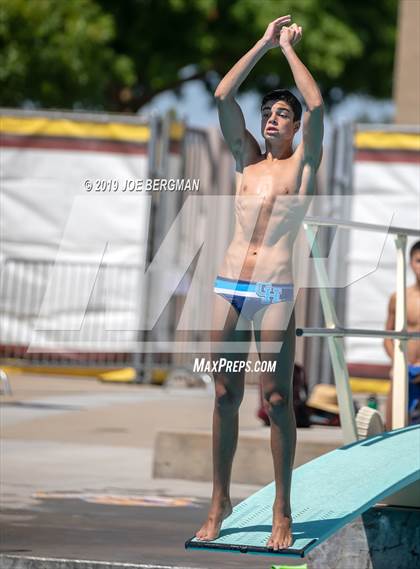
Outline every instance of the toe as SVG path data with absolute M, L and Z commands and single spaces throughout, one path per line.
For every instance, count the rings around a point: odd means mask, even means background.
M 271 546 L 275 552 L 276 550 L 277 552 L 278 547 L 278 543 L 277 542 L 273 537 Z
M 202 529 L 200 529 L 196 534 L 196 538 L 202 540 L 205 534 L 205 531 Z
M 291 541 L 289 537 L 286 537 L 283 542 L 281 547 L 284 549 L 286 549 L 291 546 Z

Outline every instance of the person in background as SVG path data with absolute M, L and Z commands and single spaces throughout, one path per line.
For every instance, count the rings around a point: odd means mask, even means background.
M 409 384 L 409 421 L 411 424 L 420 422 L 420 340 L 414 339 L 407 342 L 407 353 Z M 412 245 L 410 252 L 410 266 L 414 273 L 416 280 L 414 284 L 406 289 L 407 301 L 407 330 L 410 332 L 420 332 L 420 240 Z M 386 323 L 386 330 L 395 330 L 396 293 L 393 293 L 390 298 L 388 306 L 388 313 Z M 391 378 L 391 388 L 387 398 L 386 411 L 386 426 L 387 430 L 392 430 L 392 376 Z M 394 340 L 385 337 L 384 342 L 384 347 L 389 357 L 393 360 L 394 354 Z

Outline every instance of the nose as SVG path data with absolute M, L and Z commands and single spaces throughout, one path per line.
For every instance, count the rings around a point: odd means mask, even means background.
M 268 123 L 271 124 L 277 125 L 276 115 L 273 114 L 270 118 L 269 117 Z

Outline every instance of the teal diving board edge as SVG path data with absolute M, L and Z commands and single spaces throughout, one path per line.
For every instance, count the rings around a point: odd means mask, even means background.
M 314 544 L 318 540 L 314 539 L 308 543 L 305 548 L 294 549 L 296 548 L 281 549 L 275 552 L 273 549 L 261 546 L 226 544 L 207 542 L 192 541 L 195 539 L 193 537 L 185 542 L 185 549 L 213 549 L 226 552 L 253 554 L 277 555 L 278 554 L 283 556 L 286 554 L 291 557 L 297 556 L 303 558 L 307 552 L 305 551 L 308 546 Z
M 305 557 L 310 551 L 385 498 L 416 482 L 414 493 L 420 492 L 420 424 L 407 427 L 373 436 L 338 448 L 296 468 L 293 472 L 291 494 L 293 543 L 289 548 L 274 550 L 265 546 L 271 533 L 272 505 L 275 495 L 275 483 L 271 482 L 235 506 L 230 516 L 223 521 L 219 537 L 211 541 L 201 541 L 193 537 L 185 542 L 186 549 L 207 550 L 280 556 Z

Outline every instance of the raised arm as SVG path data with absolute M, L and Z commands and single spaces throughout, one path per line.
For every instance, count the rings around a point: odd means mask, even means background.
M 289 27 L 283 27 L 280 36 L 280 47 L 290 66 L 295 82 L 296 86 L 304 99 L 307 109 L 303 117 L 303 130 L 301 146 L 305 163 L 311 163 L 317 168 L 319 165 L 322 155 L 323 125 L 323 101 L 322 96 L 317 84 L 309 71 L 299 58 L 293 47 L 302 36 L 302 27 L 293 24 Z
M 235 98 L 238 89 L 255 65 L 268 50 L 278 46 L 282 26 L 290 22 L 290 15 L 279 18 L 270 23 L 264 35 L 230 70 L 221 81 L 215 91 L 220 123 L 223 135 L 236 161 L 237 167 L 240 171 L 255 155 L 260 153 L 259 145 L 253 136 L 246 128 L 244 117 L 242 111 Z

